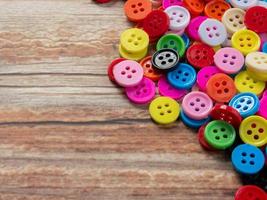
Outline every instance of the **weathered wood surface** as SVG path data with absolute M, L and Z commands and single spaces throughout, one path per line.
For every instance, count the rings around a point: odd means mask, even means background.
M 119 33 L 129 26 L 122 11 L 123 1 L 117 1 L 108 5 L 97 5 L 90 0 L 0 0 L 0 142 L 0 200 L 147 200 L 223 200 L 231 200 L 240 183 L 228 159 L 221 154 L 211 154 L 202 150 L 197 141 L 196 134 L 179 123 L 167 128 L 160 127 L 151 122 L 146 108 L 134 106 L 127 101 L 121 90 L 110 83 L 106 75 L 106 67 L 110 60 L 118 56 L 117 49 Z

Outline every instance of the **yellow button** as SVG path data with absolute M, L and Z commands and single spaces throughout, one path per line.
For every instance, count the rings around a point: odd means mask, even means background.
M 244 143 L 247 143 L 255 146 L 260 147 L 266 144 L 267 142 L 267 122 L 263 117 L 257 116 L 253 115 L 255 116 L 251 116 L 243 120 L 240 126 L 239 131 L 240 137 Z
M 152 119 L 156 122 L 160 124 L 168 124 L 176 121 L 179 115 L 180 111 L 180 107 L 178 103 L 176 101 L 171 98 L 167 97 L 158 97 L 152 101 L 149 107 L 149 111 Z
M 250 76 L 254 79 L 261 81 L 267 82 L 267 73 L 260 72 L 256 71 L 254 71 L 250 68 L 247 67 L 247 71 L 249 75 Z
M 261 52 L 252 52 L 247 55 L 245 61 L 247 67 L 250 68 L 255 71 L 260 72 L 267 73 L 267 53 Z
M 254 79 L 250 76 L 249 75 L 247 71 L 243 71 L 236 75 L 234 82 L 236 87 L 239 92 L 250 92 L 255 94 L 259 96 L 263 91 L 265 87 L 265 82 Z
M 246 28 L 244 24 L 244 21 L 245 11 L 239 8 L 230 8 L 232 9 L 228 9 L 224 14 L 222 18 L 222 22 L 225 26 L 228 32 L 232 34 L 239 30 L 244 29 Z
M 149 42 L 149 38 L 148 34 L 144 31 L 140 29 L 136 28 L 132 28 L 126 30 L 121 34 L 120 39 L 121 46 L 129 53 L 135 53 L 144 52 L 144 50 L 148 48 Z
M 119 53 L 121 57 L 125 58 L 125 59 L 138 61 L 144 58 L 145 56 L 146 58 L 147 53 L 147 49 L 146 49 L 142 52 L 136 53 L 132 54 L 134 53 L 128 53 L 120 44 L 119 46 Z
M 245 55 L 246 55 L 251 52 L 253 52 L 259 50 L 261 41 L 260 42 L 260 38 L 257 33 L 254 32 L 250 30 L 240 30 L 236 32 L 235 32 L 232 37 L 232 46 L 237 49 Z

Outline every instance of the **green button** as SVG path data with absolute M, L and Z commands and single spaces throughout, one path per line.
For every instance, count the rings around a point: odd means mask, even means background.
M 157 44 L 157 50 L 159 50 L 165 48 L 169 48 L 173 49 L 177 51 L 180 57 L 182 57 L 184 55 L 186 47 L 185 48 L 185 43 L 183 39 L 180 36 L 172 34 L 168 34 L 163 36 L 159 39 L 159 40 Z
M 216 120 L 211 122 L 206 126 L 204 135 L 207 142 L 213 147 L 217 149 L 223 150 L 228 148 L 232 146 L 234 142 L 236 137 L 236 133 L 235 130 L 232 125 L 224 121 L 218 120 Z

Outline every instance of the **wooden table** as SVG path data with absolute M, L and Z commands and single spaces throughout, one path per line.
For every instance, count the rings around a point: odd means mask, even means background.
M 239 185 L 239 180 L 228 159 L 222 154 L 206 152 L 199 146 L 195 132 L 188 129 L 181 123 L 177 123 L 168 128 L 158 126 L 151 121 L 146 107 L 141 107 L 130 104 L 120 88 L 115 87 L 107 78 L 106 69 L 109 62 L 118 55 L 117 47 L 120 32 L 129 26 L 122 9 L 123 1 L 117 1 L 108 5 L 98 5 L 90 0 L 0 0 L 0 98 L 1 102 L 0 107 L 0 200 L 179 200 L 232 200 L 235 191 Z

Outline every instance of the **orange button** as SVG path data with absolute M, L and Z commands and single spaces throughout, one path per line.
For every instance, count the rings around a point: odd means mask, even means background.
M 205 5 L 203 0 L 184 0 L 183 2 L 185 6 L 189 11 L 192 15 L 197 15 L 201 14 L 204 10 L 204 5 Z
M 204 11 L 205 15 L 209 17 L 209 18 L 213 18 L 218 20 L 222 20 L 221 19 L 225 11 L 231 8 L 231 7 L 227 2 L 219 0 L 213 0 L 206 4 Z
M 148 56 L 146 57 L 140 61 L 140 64 L 143 68 L 144 72 L 144 76 L 154 81 L 158 81 L 160 79 L 161 75 L 161 73 L 154 68 L 153 67 L 151 61 L 152 56 Z
M 209 79 L 206 86 L 207 88 L 207 93 L 211 98 L 220 103 L 229 102 L 236 93 L 237 92 L 235 86 L 233 79 L 225 74 L 221 73 L 217 73 L 219 74 L 216 74 Z
M 124 10 L 125 14 L 128 18 L 130 21 L 139 22 L 137 21 L 142 21 L 152 10 L 152 3 L 149 1 L 151 0 L 127 0 L 124 6 Z

